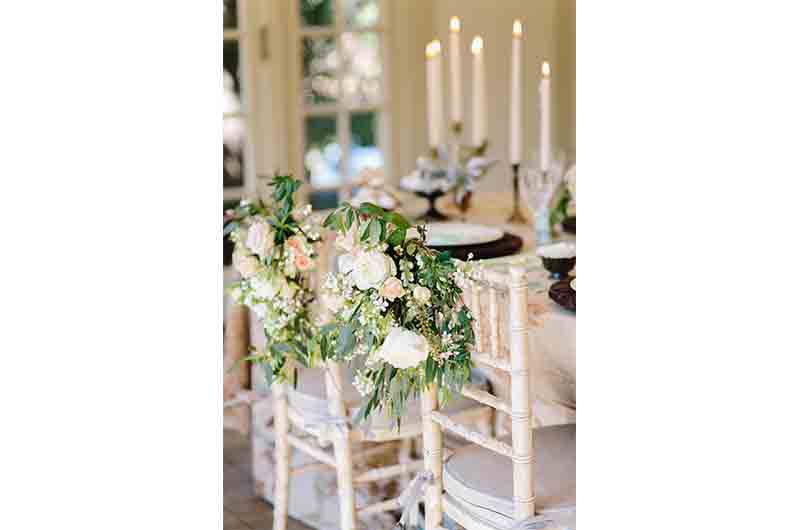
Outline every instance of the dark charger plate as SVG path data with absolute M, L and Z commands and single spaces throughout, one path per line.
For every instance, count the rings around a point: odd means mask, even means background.
M 572 279 L 571 277 L 566 279 L 558 281 L 551 285 L 549 292 L 549 297 L 555 302 L 566 309 L 572 311 L 576 311 L 576 292 L 569 285 Z
M 508 233 L 504 233 L 500 239 L 492 242 L 481 244 L 457 246 L 431 246 L 440 252 L 449 251 L 452 257 L 465 261 L 471 252 L 474 260 L 496 258 L 512 255 L 518 252 L 523 246 L 523 242 L 521 238 L 515 235 Z

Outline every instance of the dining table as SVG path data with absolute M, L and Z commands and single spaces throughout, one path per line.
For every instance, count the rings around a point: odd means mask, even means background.
M 523 203 L 523 214 L 528 218 L 522 223 L 509 223 L 507 219 L 513 210 L 513 197 L 511 193 L 486 191 L 476 193 L 473 199 L 473 206 L 465 212 L 458 211 L 451 196 L 444 196 L 437 201 L 437 209 L 449 216 L 453 222 L 472 223 L 495 227 L 518 236 L 524 241 L 520 251 L 515 255 L 476 261 L 484 269 L 506 270 L 511 264 L 523 266 L 528 273 L 529 354 L 531 358 L 531 399 L 535 427 L 576 422 L 576 312 L 565 309 L 549 298 L 548 291 L 554 281 L 535 252 L 537 243 L 531 214 Z M 488 367 L 480 366 L 492 385 L 492 393 L 507 401 L 510 397 L 510 374 Z M 479 291 L 479 308 L 469 307 L 481 317 L 480 326 L 482 330 L 490 330 L 489 292 L 485 289 Z M 501 310 L 497 314 L 501 321 L 498 357 L 508 359 L 510 354 L 506 338 L 509 328 L 508 311 Z M 559 240 L 575 242 L 575 235 L 563 233 L 556 236 Z M 499 308 L 508 308 L 504 293 L 498 293 Z M 509 419 L 505 416 L 497 425 L 502 429 L 510 427 Z M 465 296 L 466 305 L 471 306 L 473 297 Z

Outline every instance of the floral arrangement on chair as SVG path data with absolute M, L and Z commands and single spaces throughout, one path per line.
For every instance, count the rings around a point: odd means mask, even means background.
M 319 329 L 313 324 L 309 308 L 315 297 L 310 285 L 310 271 L 314 270 L 316 254 L 314 244 L 320 240 L 319 228 L 313 223 L 310 204 L 302 209 L 295 208 L 294 193 L 302 184 L 291 176 L 276 175 L 268 185 L 274 189 L 269 201 L 244 199 L 236 209 L 226 211 L 224 233 L 234 242 L 233 265 L 243 278 L 229 287 L 229 293 L 235 301 L 248 307 L 262 320 L 266 339 L 265 352 L 254 351 L 246 360 L 262 364 L 268 383 L 287 380 L 287 371 L 295 366 L 290 360 L 305 366 L 313 366 L 319 353 L 308 345 Z
M 385 211 L 372 203 L 364 203 L 357 209 L 345 203 L 328 216 L 323 225 L 337 231 L 336 246 L 345 253 L 338 257 L 339 273 L 327 275 L 324 287 L 324 300 L 334 319 L 321 328 L 319 337 L 321 356 L 347 362 L 363 356 L 364 367 L 356 371 L 355 385 L 365 400 L 355 421 L 366 419 L 376 410 L 387 410 L 399 426 L 407 401 L 436 382 L 445 401 L 469 380 L 472 363 L 470 353 L 474 343 L 471 312 L 463 303 L 461 286 L 475 274 L 474 265 L 451 258 L 449 254 L 436 251 L 425 245 L 426 233 L 424 227 L 413 227 L 399 214 Z

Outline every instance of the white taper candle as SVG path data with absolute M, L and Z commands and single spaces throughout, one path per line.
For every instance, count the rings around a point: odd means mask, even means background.
M 540 105 L 540 169 L 544 171 L 548 170 L 550 165 L 551 149 L 551 117 L 550 94 L 550 64 L 545 60 L 542 64 L 542 78 L 539 85 Z
M 522 146 L 521 121 L 522 112 L 521 107 L 521 48 L 522 24 L 518 19 L 513 22 L 512 35 L 511 83 L 510 94 L 510 132 L 509 155 L 511 164 L 519 164 L 521 161 Z
M 472 107 L 473 117 L 473 133 L 472 142 L 474 146 L 478 146 L 482 144 L 487 137 L 487 120 L 486 97 L 485 68 L 482 36 L 476 36 L 473 40 L 471 48 L 473 56 L 473 103 Z
M 434 40 L 426 46 L 426 73 L 428 124 L 428 134 L 429 144 L 431 148 L 435 148 L 440 145 L 442 138 L 442 95 L 441 72 L 441 46 L 438 40 Z
M 450 20 L 450 81 L 451 106 L 451 123 L 462 123 L 463 117 L 462 83 L 461 72 L 460 45 L 460 32 L 461 26 L 459 17 L 452 17 Z

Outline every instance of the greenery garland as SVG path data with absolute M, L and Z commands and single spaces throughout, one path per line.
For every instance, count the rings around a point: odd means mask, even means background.
M 264 351 L 257 351 L 251 347 L 251 355 L 245 359 L 262 365 L 268 383 L 286 381 L 291 369 L 296 382 L 296 363 L 305 366 L 314 366 L 318 359 L 319 351 L 309 347 L 319 328 L 312 322 L 310 307 L 315 295 L 310 287 L 310 273 L 314 269 L 317 253 L 314 244 L 320 240 L 319 227 L 312 221 L 310 204 L 302 209 L 295 209 L 294 194 L 302 183 L 288 175 L 275 175 L 269 185 L 273 190 L 269 201 L 243 199 L 238 207 L 226 212 L 224 232 L 235 244 L 233 262 L 242 279 L 229 287 L 229 293 L 236 302 L 248 306 L 262 321 L 266 339 Z
M 447 252 L 439 252 L 427 246 L 424 226 L 412 227 L 408 221 L 397 213 L 385 211 L 369 202 L 357 208 L 345 203 L 328 216 L 323 225 L 338 232 L 336 244 L 344 253 L 339 258 L 339 273 L 328 275 L 325 284 L 325 302 L 334 317 L 332 321 L 320 329 L 319 347 L 322 358 L 363 363 L 356 373 L 355 386 L 365 399 L 357 419 L 366 419 L 375 411 L 385 410 L 399 425 L 409 399 L 417 397 L 434 382 L 439 386 L 441 399 L 445 402 L 469 380 L 472 365 L 470 353 L 474 345 L 471 313 L 462 301 L 462 287 L 475 273 L 473 265 L 453 259 Z

